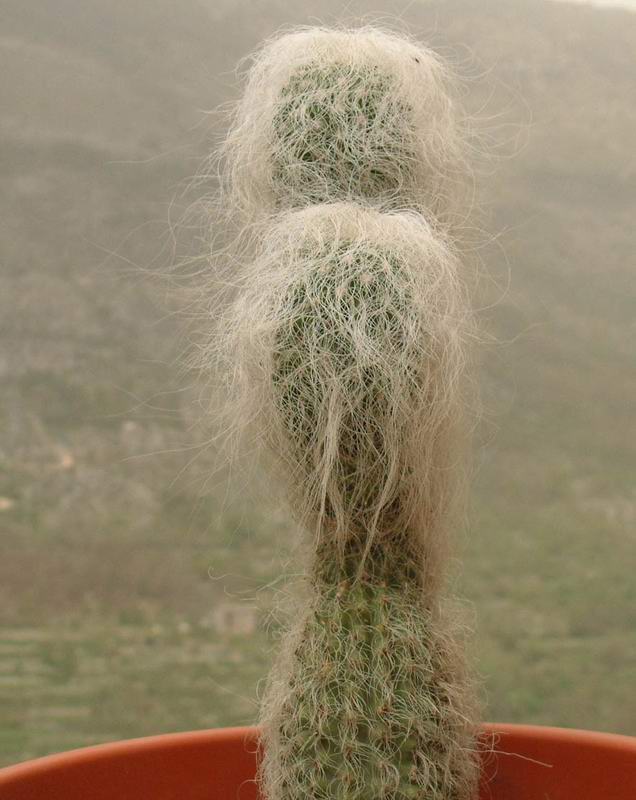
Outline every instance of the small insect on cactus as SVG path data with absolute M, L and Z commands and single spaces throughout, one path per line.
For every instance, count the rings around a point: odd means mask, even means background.
M 406 37 L 370 27 L 348 30 L 306 28 L 272 39 L 259 50 L 250 69 L 245 91 L 235 110 L 233 122 L 222 148 L 224 193 L 223 204 L 233 224 L 243 226 L 274 210 L 299 207 L 335 199 L 380 203 L 387 208 L 412 208 L 443 223 L 453 220 L 465 173 L 461 115 L 453 98 L 455 91 L 448 71 L 435 53 Z
M 236 382 L 231 406 L 256 428 L 278 462 L 299 520 L 313 533 L 305 552 L 310 589 L 270 675 L 261 710 L 264 751 L 259 776 L 268 800 L 299 798 L 471 798 L 476 771 L 472 697 L 457 642 L 442 612 L 441 594 L 446 531 L 459 477 L 456 462 L 461 449 L 462 370 L 470 316 L 453 249 L 415 212 L 384 213 L 352 203 L 320 204 L 282 215 L 264 239 L 260 255 L 242 277 L 240 295 L 226 320 Z

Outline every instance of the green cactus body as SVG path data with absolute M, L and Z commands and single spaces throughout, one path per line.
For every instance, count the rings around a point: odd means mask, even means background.
M 287 308 L 285 324 L 277 331 L 272 378 L 275 404 L 286 429 L 297 460 L 304 463 L 308 481 L 315 475 L 315 462 L 321 455 L 316 436 L 318 418 L 328 416 L 329 398 L 335 388 L 343 396 L 352 398 L 348 412 L 343 414 L 337 427 L 338 444 L 331 496 L 337 494 L 346 508 L 347 524 L 350 534 L 368 530 L 375 501 L 386 479 L 388 468 L 383 437 L 383 424 L 391 414 L 391 381 L 399 370 L 403 382 L 414 392 L 423 390 L 417 379 L 418 353 L 409 352 L 404 326 L 414 322 L 409 311 L 409 287 L 407 275 L 400 279 L 401 263 L 388 252 L 353 247 L 350 242 L 344 242 L 321 256 L 324 263 L 318 270 L 305 272 L 302 278 L 291 286 L 286 300 Z M 385 530 L 397 509 L 395 503 L 388 503 L 382 514 L 382 525 Z M 316 258 L 316 252 L 305 255 L 309 264 Z M 391 374 L 387 375 L 386 359 L 391 359 Z M 326 515 L 333 515 L 328 495 Z M 359 341 L 363 341 L 366 354 L 361 352 Z
M 379 515 L 378 536 L 363 561 L 371 510 L 389 476 L 382 427 L 394 410 L 387 374 L 398 375 L 414 395 L 423 392 L 421 346 L 411 348 L 416 317 L 411 282 L 401 259 L 389 248 L 356 246 L 346 241 L 326 244 L 326 255 L 306 252 L 307 263 L 321 265 L 302 272 L 282 300 L 284 322 L 276 332 L 271 378 L 275 406 L 308 481 L 316 467 L 316 428 L 333 388 L 357 398 L 349 416 L 340 417 L 332 492 L 339 495 L 345 510 L 348 537 L 342 551 L 333 540 L 333 514 L 328 502 L 308 574 L 313 595 L 305 616 L 298 622 L 292 658 L 277 667 L 279 705 L 267 731 L 270 743 L 278 744 L 264 760 L 271 800 L 370 800 L 466 800 L 474 788 L 473 729 L 467 717 L 460 661 L 435 602 L 425 593 L 426 569 L 411 533 L 402 523 L 399 490 Z M 370 357 L 361 365 L 360 341 Z
M 432 610 L 422 605 L 420 590 L 404 576 L 380 568 L 372 578 L 373 558 L 365 579 L 354 581 L 345 576 L 338 582 L 317 581 L 307 617 L 303 618 L 285 693 L 273 737 L 279 741 L 277 763 L 271 766 L 277 797 L 355 800 L 371 798 L 450 800 L 468 797 L 475 778 L 474 764 L 467 755 L 472 745 L 472 732 L 463 714 L 451 649 Z M 384 570 L 389 580 L 379 577 Z M 336 553 L 329 561 L 337 562 Z
M 236 305 L 230 337 L 236 346 L 229 363 L 245 428 L 261 423 L 259 435 L 280 466 L 294 514 L 315 537 L 307 541 L 309 601 L 297 611 L 272 668 L 260 711 L 263 749 L 257 779 L 267 800 L 472 800 L 478 777 L 471 689 L 465 675 L 461 649 L 441 608 L 444 542 L 456 489 L 461 374 L 464 361 L 465 295 L 448 235 L 463 219 L 456 213 L 463 182 L 464 147 L 445 68 L 432 52 L 394 34 L 365 28 L 351 31 L 304 29 L 268 42 L 257 57 L 224 148 L 223 207 L 239 230 L 237 252 L 256 254 L 243 279 L 243 295 Z
M 235 110 L 232 126 L 219 153 L 224 208 L 239 228 L 266 221 L 272 212 L 302 208 L 324 202 L 348 200 L 390 209 L 414 209 L 448 228 L 461 223 L 461 199 L 471 187 L 465 186 L 468 125 L 455 102 L 454 80 L 435 52 L 406 37 L 368 27 L 351 30 L 304 29 L 269 40 L 255 55 L 243 96 Z
M 282 89 L 272 124 L 271 154 L 273 187 L 281 205 L 288 206 L 319 203 L 334 198 L 350 197 L 383 202 L 388 206 L 410 203 L 407 189 L 413 182 L 409 171 L 417 153 L 414 131 L 409 123 L 412 113 L 400 96 L 394 78 L 375 65 L 325 64 L 314 63 L 300 66 Z

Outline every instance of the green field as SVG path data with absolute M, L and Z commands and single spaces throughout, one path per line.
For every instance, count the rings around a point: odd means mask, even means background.
M 167 268 L 204 249 L 196 228 L 169 228 L 209 184 L 185 190 L 210 145 L 208 110 L 237 94 L 234 63 L 282 23 L 331 21 L 341 6 L 337 2 L 179 3 L 76 0 L 39 6 L 8 0 L 3 11 L 0 140 L 0 417 L 0 765 L 88 744 L 164 732 L 254 723 L 259 696 L 284 620 L 271 611 L 299 569 L 292 557 L 297 534 L 264 478 L 225 470 L 209 440 L 214 431 L 196 380 L 179 372 L 183 341 L 182 294 L 165 289 Z M 450 0 L 430 3 L 351 3 L 347 12 L 399 12 L 411 31 L 451 56 L 468 81 L 465 102 L 480 118 L 484 142 L 497 157 L 478 172 L 480 225 L 493 236 L 475 235 L 484 275 L 479 317 L 491 341 L 479 350 L 479 377 L 484 411 L 476 435 L 471 499 L 466 528 L 458 535 L 454 579 L 474 629 L 472 658 L 482 682 L 486 719 L 590 728 L 636 735 L 636 462 L 633 431 L 635 384 L 633 331 L 635 125 L 633 55 L 636 43 L 636 14 L 534 0 Z M 179 285 L 189 285 L 188 269 L 174 270 Z

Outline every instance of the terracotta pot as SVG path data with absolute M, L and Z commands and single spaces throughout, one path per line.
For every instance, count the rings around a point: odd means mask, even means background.
M 258 732 L 257 727 L 238 727 L 164 735 L 105 744 L 40 758 L 0 770 L 0 800 L 256 800 L 258 793 L 254 781 Z M 493 744 L 493 750 L 484 760 L 481 800 L 634 800 L 636 796 L 636 738 L 595 732 L 522 725 L 486 724 L 483 729 L 486 741 Z

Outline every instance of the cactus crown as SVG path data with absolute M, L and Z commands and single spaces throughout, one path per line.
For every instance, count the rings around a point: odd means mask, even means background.
M 242 98 L 235 106 L 230 130 L 215 157 L 221 182 L 220 205 L 224 221 L 239 232 L 277 211 L 337 200 L 349 200 L 392 209 L 415 209 L 444 227 L 457 222 L 459 200 L 465 186 L 467 129 L 454 98 L 453 78 L 439 58 L 429 49 L 408 38 L 370 27 L 348 30 L 317 28 L 301 29 L 267 41 L 253 57 Z

